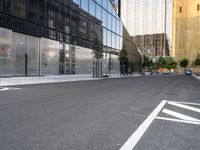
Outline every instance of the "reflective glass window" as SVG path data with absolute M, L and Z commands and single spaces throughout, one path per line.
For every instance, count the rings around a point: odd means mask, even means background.
M 101 9 L 102 10 L 100 6 L 98 5 L 96 5 L 96 17 L 101 20 L 102 18 L 101 17 L 102 13 Z
M 123 36 L 123 25 L 120 20 L 120 35 Z
M 26 38 L 27 40 L 27 45 L 26 49 L 27 48 L 28 61 L 27 65 L 28 63 L 27 67 L 28 75 L 39 75 L 39 38 L 34 37 L 32 36 L 28 36 L 28 34 Z
M 107 45 L 107 31 L 104 27 L 103 30 L 103 45 Z
M 109 1 L 108 3 L 108 10 L 111 14 L 112 13 L 112 9 L 113 9 L 112 5 Z
M 120 34 L 120 27 L 119 23 L 120 23 L 118 19 L 116 22 L 116 33 L 119 34 Z
M 69 44 L 65 44 L 65 50 L 68 51 L 69 51 Z
M 25 75 L 25 62 L 26 46 L 26 36 L 23 34 L 13 32 L 13 44 L 12 48 L 15 53 L 14 52 L 15 56 L 15 67 L 16 71 L 15 74 L 18 75 Z
M 103 26 L 106 27 L 107 23 L 107 12 L 104 10 L 102 10 L 102 16 Z
M 108 13 L 108 18 L 107 22 L 108 20 L 107 28 L 111 30 L 112 28 L 112 18 L 111 14 Z
M 123 45 L 123 39 L 124 38 L 120 37 L 120 42 L 119 47 L 120 45 L 119 49 L 121 50 Z
M 80 5 L 80 0 L 73 0 L 74 3 L 78 4 L 79 7 Z
M 89 8 L 88 10 L 89 4 L 89 0 L 82 0 L 81 3 L 81 8 L 86 11 L 88 12 Z
M 112 15 L 115 16 L 115 11 L 113 7 L 111 10 Z
M 66 33 L 70 33 L 70 27 L 69 26 L 65 26 L 65 31 Z
M 107 9 L 108 1 L 109 0 L 102 0 L 102 6 L 106 9 Z
M 113 32 L 112 35 L 112 48 L 116 48 L 116 36 Z
M 69 43 L 70 42 L 70 38 L 69 35 L 65 35 L 65 42 Z
M 112 17 L 112 31 L 115 32 L 116 32 L 116 18 Z
M 90 8 L 89 6 L 90 11 L 89 11 L 91 15 L 95 16 L 95 2 L 92 0 L 90 0 Z
M 96 0 L 97 3 L 101 5 L 102 5 L 102 0 Z
M 107 46 L 111 47 L 112 45 L 112 35 L 110 31 L 107 31 Z
M 119 17 L 116 11 L 114 11 L 114 16 L 119 19 Z
M 116 49 L 120 50 L 118 49 L 120 49 L 120 37 L 118 36 L 116 36 Z

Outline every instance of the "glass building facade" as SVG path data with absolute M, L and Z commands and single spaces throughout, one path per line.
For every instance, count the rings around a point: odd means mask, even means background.
M 152 39 L 154 35 L 158 34 L 156 35 L 164 34 L 167 36 L 167 40 L 169 45 L 170 50 L 172 46 L 172 26 L 173 0 L 121 0 L 121 18 L 131 36 L 152 35 Z M 165 13 L 165 9 L 166 7 L 166 11 Z
M 92 70 L 92 57 L 91 50 L 95 36 L 98 35 L 100 41 L 102 41 L 105 54 L 103 60 L 104 73 L 108 73 L 112 72 L 116 73 L 120 72 L 119 68 L 118 55 L 124 44 L 130 41 L 124 34 L 125 29 L 120 19 L 114 9 L 110 0 L 0 0 L 0 74 L 3 76 L 22 76 L 26 75 L 67 74 L 91 74 Z M 132 47 L 128 46 L 132 61 L 139 62 L 140 55 L 133 43 L 129 43 Z

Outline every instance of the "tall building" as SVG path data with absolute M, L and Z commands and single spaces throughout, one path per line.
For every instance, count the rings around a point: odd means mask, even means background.
M 105 53 L 103 63 L 103 71 L 107 73 L 112 72 L 119 72 L 120 66 L 118 60 L 118 55 L 124 44 L 127 47 L 130 60 L 136 64 L 140 61 L 141 56 L 134 44 L 130 39 L 130 36 L 125 33 L 125 29 L 110 0 L 30 0 L 0 0 L 0 76 L 24 76 L 28 75 L 67 74 L 91 74 L 93 65 L 92 60 L 92 47 L 94 38 L 97 34 L 103 44 L 103 48 Z
M 162 54 L 162 52 L 164 48 L 164 44 L 166 44 L 165 47 L 166 50 L 165 55 L 167 56 L 171 55 L 169 54 L 170 52 L 168 39 L 166 38 L 166 34 L 162 34 L 164 33 L 160 34 L 156 34 L 148 35 L 149 34 L 144 35 L 140 35 L 134 36 L 132 37 L 134 42 L 142 54 L 144 54 L 144 55 L 152 57 L 157 56 L 161 56 Z M 165 42 L 163 41 L 166 40 Z
M 200 52 L 200 0 L 174 0 L 174 4 L 173 9 L 174 7 L 173 14 L 173 45 L 172 54 L 178 61 L 186 57 L 189 61 L 191 65 L 194 60 L 195 60 L 198 52 Z
M 165 41 L 167 41 L 170 49 L 171 51 L 172 33 L 172 0 L 122 0 L 120 4 L 121 12 L 120 10 L 121 18 L 124 24 L 131 36 L 137 36 L 144 36 L 146 35 L 151 36 L 152 40 L 154 35 L 156 34 L 160 35 L 161 34 L 166 35 L 166 39 L 161 37 L 161 43 L 163 43 L 163 52 L 160 54 L 164 56 L 168 54 L 167 49 L 165 49 Z M 151 45 L 152 48 L 155 45 Z M 148 47 L 144 48 L 148 50 Z M 154 53 L 153 50 L 152 53 Z

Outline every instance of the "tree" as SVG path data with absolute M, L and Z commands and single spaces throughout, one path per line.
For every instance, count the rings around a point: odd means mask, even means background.
M 181 60 L 179 64 L 180 66 L 180 67 L 184 68 L 184 70 L 185 72 L 185 68 L 188 66 L 189 62 L 187 58 L 185 58 Z
M 166 62 L 165 58 L 163 57 L 159 57 L 157 61 L 157 64 L 159 68 L 165 68 Z
M 177 67 L 177 63 L 173 57 L 166 57 L 164 58 L 166 63 L 165 62 L 165 67 L 163 67 L 170 70 L 171 69 L 175 69 Z
M 154 69 L 157 70 L 161 68 L 164 68 L 166 62 L 165 61 L 163 57 L 155 57 L 154 60 Z
M 195 67 L 196 66 L 200 66 L 200 53 L 197 53 L 197 57 L 195 61 L 194 62 Z
M 143 58 L 143 64 L 142 62 L 143 68 L 144 68 L 149 70 L 152 69 L 153 65 L 154 66 L 153 60 L 148 57 L 144 55 Z
M 121 73 L 125 73 L 126 71 L 125 72 L 126 69 L 124 68 L 127 68 L 128 58 L 128 54 L 126 48 L 125 47 L 125 45 L 121 51 L 120 50 L 119 59 L 118 57 L 121 67 L 122 65 L 121 69 Z
M 198 51 L 197 56 L 194 62 L 194 66 L 199 67 L 200 67 L 200 53 Z M 199 75 L 199 71 L 197 74 Z
M 96 36 L 94 40 L 94 43 L 92 47 L 92 52 L 93 56 L 96 61 L 95 65 L 96 63 L 96 72 L 95 70 L 96 74 L 96 77 L 99 78 L 99 60 L 103 58 L 103 52 L 104 54 L 102 43 L 99 39 L 97 35 Z M 102 72 L 101 73 L 102 75 Z

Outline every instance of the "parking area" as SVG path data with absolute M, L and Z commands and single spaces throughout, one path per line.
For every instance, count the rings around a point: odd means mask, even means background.
M 70 82 L 13 86 L 4 87 L 0 93 L 0 149 L 7 150 L 88 150 L 156 150 L 200 150 L 200 110 L 200 103 L 199 96 L 200 82 L 191 76 L 172 75 L 154 76 L 145 76 L 121 78 L 116 78 L 100 80 Z
M 200 146 L 200 103 L 195 103 L 176 101 L 162 100 L 161 102 L 154 110 L 138 128 L 121 148 L 120 150 L 142 150 L 146 149 L 151 150 L 179 150 L 199 150 Z

